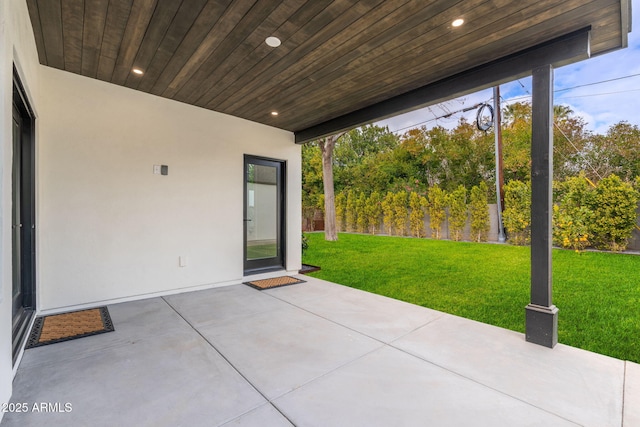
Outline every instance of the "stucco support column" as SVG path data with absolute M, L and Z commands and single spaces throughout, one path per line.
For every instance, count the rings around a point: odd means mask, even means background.
M 553 68 L 550 64 L 533 69 L 532 124 L 532 147 L 531 184 L 532 188 L 531 209 L 531 301 L 526 308 L 526 341 L 552 348 L 557 344 L 557 326 L 558 310 L 552 303 L 552 198 L 553 160 Z

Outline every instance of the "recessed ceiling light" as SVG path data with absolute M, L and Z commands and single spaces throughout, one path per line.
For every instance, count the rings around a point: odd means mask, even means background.
M 270 36 L 265 39 L 266 44 L 269 46 L 274 48 L 279 46 L 281 45 L 281 41 L 280 39 L 276 37 Z
M 144 73 L 141 69 L 137 68 L 133 68 L 132 71 L 134 73 L 138 75 L 143 75 Z
M 271 115 L 274 116 L 278 116 L 279 113 L 276 111 L 271 111 Z
M 458 27 L 464 24 L 464 19 L 460 18 L 458 18 L 452 22 L 452 26 L 454 27 Z

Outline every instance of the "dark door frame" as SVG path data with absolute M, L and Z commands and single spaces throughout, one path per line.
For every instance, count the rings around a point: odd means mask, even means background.
M 19 149 L 12 165 L 12 177 L 15 172 L 16 162 L 19 168 L 20 180 L 19 188 L 20 212 L 19 224 L 12 224 L 12 233 L 14 227 L 18 227 L 20 231 L 19 241 L 19 270 L 22 302 L 17 310 L 12 307 L 12 357 L 14 365 L 25 340 L 31 320 L 35 312 L 36 304 L 36 240 L 35 157 L 35 115 L 28 101 L 25 90 L 17 71 L 14 65 L 13 72 L 13 94 L 12 133 L 14 120 L 18 123 L 19 135 Z M 15 248 L 12 242 L 12 256 L 14 256 Z
M 245 275 L 256 274 L 269 271 L 284 270 L 286 265 L 286 172 L 286 161 L 277 159 L 245 154 L 243 168 L 243 266 Z M 248 164 L 255 164 L 267 166 L 277 166 L 279 172 L 277 178 L 278 210 L 277 215 L 277 236 L 279 240 L 277 252 L 277 257 L 260 260 L 248 260 L 247 257 L 247 194 L 247 186 Z

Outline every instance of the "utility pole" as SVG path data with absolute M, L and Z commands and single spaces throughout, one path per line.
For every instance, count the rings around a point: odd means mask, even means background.
M 501 120 L 500 85 L 494 87 L 493 91 L 494 103 L 494 129 L 495 139 L 496 171 L 496 184 L 498 223 L 498 241 L 503 244 L 506 240 L 503 221 L 504 201 L 504 187 L 503 165 L 502 142 Z

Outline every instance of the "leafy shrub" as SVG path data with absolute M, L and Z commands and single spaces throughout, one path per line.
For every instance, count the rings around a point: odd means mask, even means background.
M 367 221 L 371 234 L 376 234 L 379 225 L 380 219 L 382 212 L 382 201 L 381 197 L 379 193 L 374 191 L 367 199 L 365 209 L 365 214 L 367 218 Z
M 387 194 L 382 202 L 383 220 L 385 230 L 388 235 L 393 235 L 393 226 L 395 221 L 394 208 L 394 202 L 393 204 L 394 197 L 393 193 L 387 191 Z
M 490 220 L 488 206 L 488 189 L 487 184 L 482 180 L 479 185 L 472 188 L 470 192 L 470 205 L 469 207 L 471 219 L 471 239 L 477 242 L 486 241 L 490 226 Z
M 566 181 L 560 183 L 556 183 L 556 203 L 553 207 L 553 240 L 555 244 L 564 248 L 571 249 L 579 251 L 584 249 L 590 245 L 590 240 L 591 232 L 589 228 L 593 218 L 593 211 L 589 208 L 595 192 L 593 188 L 586 179 L 584 173 L 579 176 L 567 179 Z
M 424 237 L 426 233 L 425 232 L 424 222 L 425 210 L 428 204 L 426 198 L 412 191 L 409 198 L 410 213 L 409 218 L 411 234 L 416 237 Z
M 624 250 L 636 224 L 637 218 L 636 210 L 640 196 L 630 183 L 623 182 L 617 175 L 610 175 L 599 182 L 589 206 L 593 212 L 593 219 L 590 224 L 590 228 L 593 234 L 592 241 L 596 248 L 617 251 Z
M 429 189 L 428 196 L 428 200 L 429 204 L 428 209 L 430 217 L 430 228 L 432 231 L 432 236 L 437 239 L 441 239 L 441 233 L 446 214 L 447 196 L 445 191 L 441 189 L 438 185 L 434 185 Z
M 513 180 L 504 185 L 505 197 L 504 195 L 505 207 L 503 214 L 503 220 L 504 226 L 507 232 L 509 242 L 516 245 L 527 245 L 530 241 L 531 203 L 531 186 L 530 181 L 526 183 L 518 180 Z
M 407 198 L 407 194 L 404 190 L 396 193 L 393 198 L 394 212 L 394 224 L 396 231 L 397 235 L 404 236 L 406 233 L 406 226 L 408 214 Z
M 447 196 L 447 202 L 449 210 L 449 232 L 450 238 L 457 241 L 462 240 L 464 228 L 468 218 L 468 210 L 466 202 L 467 191 L 465 187 L 460 185 Z

